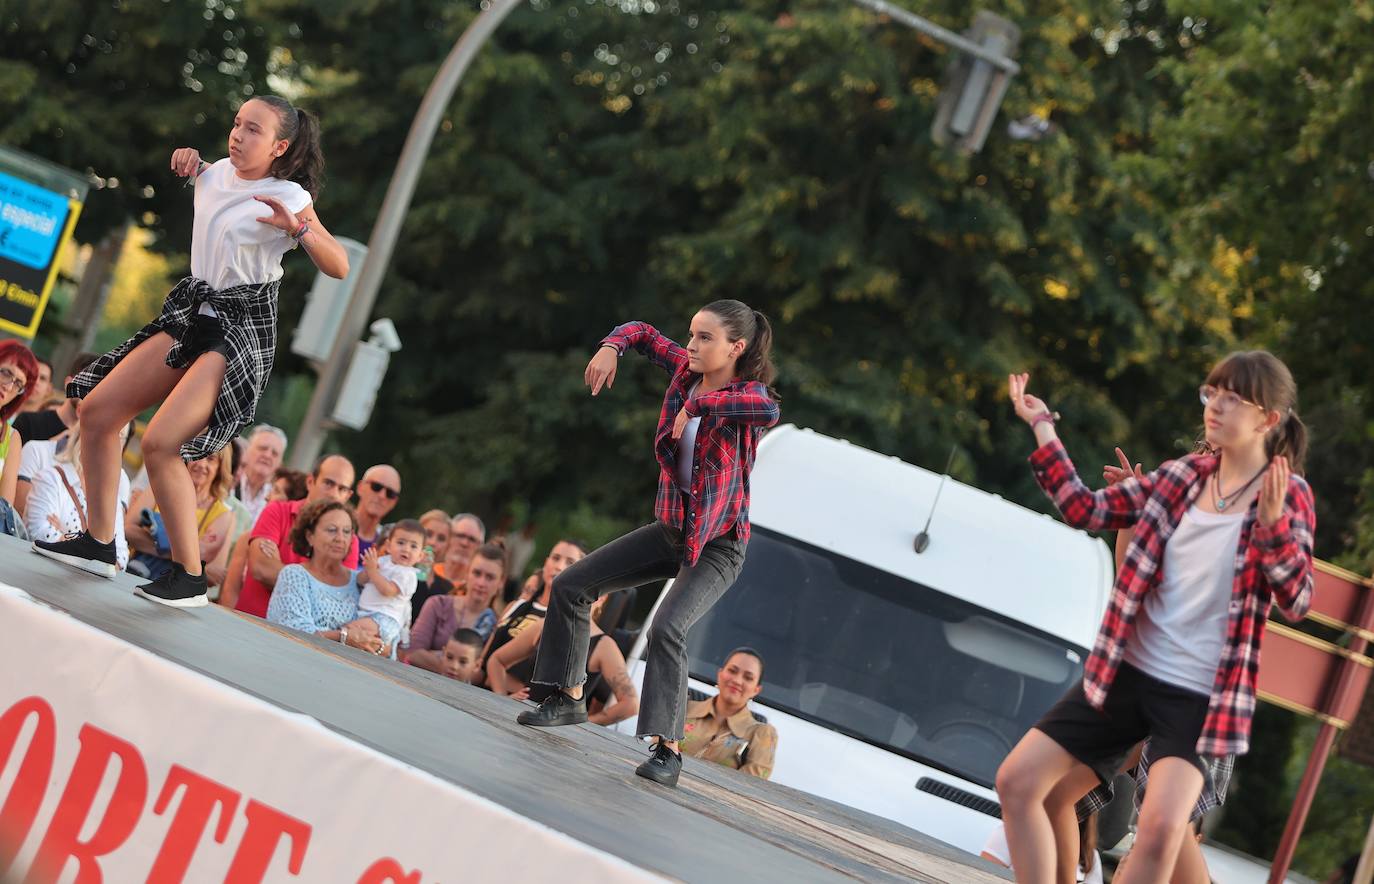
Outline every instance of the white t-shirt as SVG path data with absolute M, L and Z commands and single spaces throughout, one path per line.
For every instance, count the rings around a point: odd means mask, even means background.
M 398 593 L 394 596 L 384 596 L 371 580 L 361 589 L 358 606 L 360 614 L 383 613 L 395 619 L 397 623 L 404 627 L 409 623 L 410 600 L 417 588 L 418 578 L 414 567 L 394 564 L 388 554 L 378 559 L 378 568 L 387 579 L 397 585 Z
M 982 849 L 981 853 L 992 859 L 1007 868 L 1011 868 L 1010 853 L 1003 824 L 999 823 L 990 834 Z M 1083 884 L 1103 884 L 1103 871 L 1098 853 L 1094 852 L 1092 856 L 1093 866 L 1085 872 L 1081 866 L 1077 870 L 1077 881 Z
M 49 440 L 38 440 L 24 444 L 17 478 L 25 479 L 31 482 L 46 469 L 55 463 L 59 438 Z
M 678 442 L 676 478 L 680 490 L 690 495 L 693 487 L 693 476 L 696 440 L 701 419 L 699 415 L 689 419 Z M 693 399 L 699 386 L 699 382 L 690 389 L 687 398 L 688 403 Z
M 25 525 L 33 539 L 54 542 L 61 539 L 66 534 L 82 531 L 81 516 L 86 506 L 84 488 L 73 465 L 59 462 L 34 475 L 25 511 Z M 122 570 L 127 566 L 129 554 L 124 528 L 125 516 L 130 499 L 130 482 L 121 468 L 119 476 L 118 507 L 115 520 L 115 542 L 118 567 Z M 59 475 L 59 469 L 65 475 L 77 499 L 73 501 Z M 60 525 L 60 529 L 48 518 L 51 514 Z
M 1134 631 L 1125 648 L 1124 659 L 1139 670 L 1160 681 L 1211 696 L 1224 643 L 1235 574 L 1234 566 L 1245 513 L 1219 514 L 1204 512 L 1195 505 L 1190 507 L 1165 545 L 1162 578 L 1155 591 L 1146 595 L 1137 614 Z
M 270 206 L 257 200 L 255 196 L 274 196 L 295 214 L 303 211 L 311 202 L 311 196 L 297 183 L 273 177 L 251 180 L 241 179 L 227 157 L 212 164 L 195 179 L 194 216 L 191 255 L 191 272 L 218 290 L 245 284 L 263 283 L 282 278 L 281 257 L 296 243 L 280 228 L 255 220 L 272 214 Z

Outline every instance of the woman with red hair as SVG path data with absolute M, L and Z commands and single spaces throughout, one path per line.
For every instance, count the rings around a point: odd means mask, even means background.
M 18 432 L 9 425 L 9 421 L 20 411 L 29 396 L 31 385 L 38 377 L 37 360 L 28 347 L 15 339 L 0 341 L 0 496 L 7 506 L 13 503 L 23 441 Z M 7 521 L 7 513 L 0 513 L 0 524 Z

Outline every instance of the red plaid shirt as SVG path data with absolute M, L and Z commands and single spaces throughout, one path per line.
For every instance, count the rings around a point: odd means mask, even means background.
M 1036 478 L 1071 526 L 1091 530 L 1136 528 L 1083 676 L 1087 700 L 1101 709 L 1134 628 L 1134 621 L 1144 597 L 1161 583 L 1165 545 L 1185 513 L 1203 489 L 1219 461 L 1213 456 L 1190 455 L 1165 464 L 1142 479 L 1132 478 L 1094 493 L 1082 483 L 1061 443 L 1056 439 L 1036 450 L 1030 459 Z M 1276 603 L 1287 619 L 1299 620 L 1309 608 L 1313 589 L 1312 551 L 1315 517 L 1313 498 L 1308 483 L 1294 474 L 1290 479 L 1282 517 L 1270 528 L 1257 521 L 1257 504 L 1247 511 L 1233 565 L 1235 570 L 1226 637 L 1197 751 L 1201 756 L 1243 755 L 1248 749 L 1262 639 L 1271 603 Z
M 737 381 L 687 402 L 689 390 L 702 376 L 689 370 L 686 350 L 645 322 L 630 322 L 617 327 L 600 343 L 613 346 L 621 356 L 631 347 L 671 374 L 653 446 L 660 468 L 655 508 L 656 519 L 683 531 L 685 565 L 695 565 L 707 541 L 729 535 L 742 542 L 748 541 L 749 477 L 762 431 L 778 422 L 781 409 L 764 384 L 757 381 Z M 696 439 L 691 495 L 693 507 L 687 512 L 676 478 L 678 443 L 672 436 L 673 423 L 685 404 L 689 416 L 701 418 Z

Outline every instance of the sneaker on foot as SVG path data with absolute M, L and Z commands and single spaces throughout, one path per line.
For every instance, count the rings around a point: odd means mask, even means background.
M 636 774 L 667 787 L 676 787 L 682 767 L 682 756 L 668 747 L 665 742 L 660 741 L 653 749 L 651 757 L 636 768 Z
M 67 535 L 60 541 L 34 541 L 31 548 L 36 553 L 90 573 L 111 579 L 117 571 L 117 556 L 114 542 L 101 543 L 83 531 Z
M 518 724 L 534 727 L 552 727 L 579 724 L 588 721 L 585 699 L 573 699 L 561 690 L 555 690 L 535 709 L 523 712 L 517 718 Z
M 183 608 L 200 607 L 208 604 L 207 592 L 208 588 L 204 574 L 194 576 L 187 574 L 183 566 L 174 562 L 171 568 L 149 583 L 135 588 L 135 594 L 164 605 Z

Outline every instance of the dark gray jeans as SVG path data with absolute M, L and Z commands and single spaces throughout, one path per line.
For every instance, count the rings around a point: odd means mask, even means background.
M 681 531 L 655 521 L 603 546 L 563 571 L 553 582 L 532 683 L 570 688 L 585 681 L 590 635 L 590 607 L 603 595 L 675 576 L 675 581 L 648 628 L 647 664 L 638 722 L 638 734 L 674 740 L 682 739 L 688 678 L 686 639 L 689 628 L 732 586 L 744 562 L 745 543 L 723 537 L 707 542 L 695 567 L 683 567 Z

